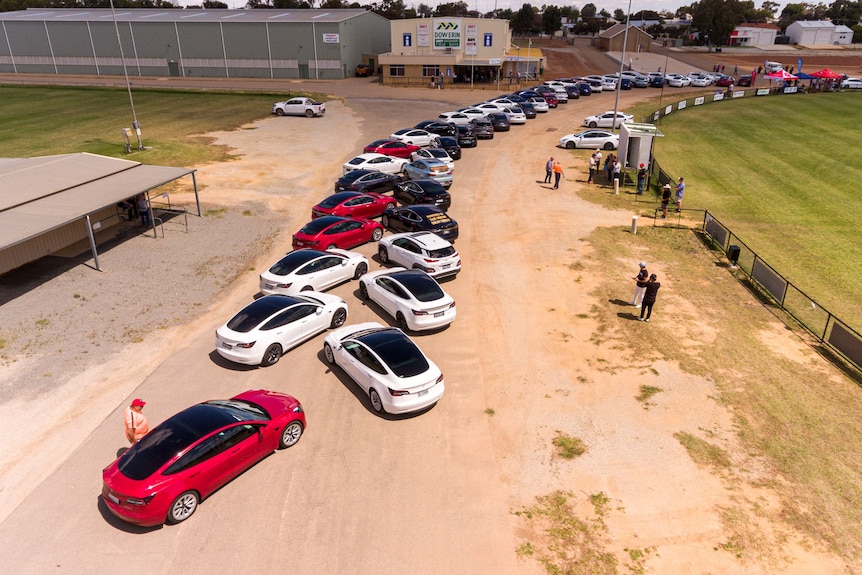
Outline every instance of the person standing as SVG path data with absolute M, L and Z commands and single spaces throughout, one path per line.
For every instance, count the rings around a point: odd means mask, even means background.
M 679 177 L 675 192 L 675 200 L 677 207 L 676 212 L 679 213 L 681 212 L 681 205 L 683 198 L 685 190 L 685 185 L 683 177 Z
M 613 168 L 614 154 L 610 153 L 605 160 L 604 165 L 604 169 L 606 178 L 609 183 L 612 183 L 612 172 Z
M 633 278 L 636 282 L 636 287 L 631 304 L 637 308 L 640 308 L 643 300 L 647 285 L 649 274 L 646 263 L 642 261 L 639 264 L 639 273 Z
M 149 432 L 149 427 L 147 417 L 142 413 L 142 409 L 147 403 L 137 397 L 126 409 L 124 415 L 125 435 L 130 444 L 134 444 Z
M 136 204 L 139 214 L 141 215 L 142 225 L 147 227 L 150 226 L 150 215 L 149 206 L 145 194 L 139 194 L 136 198 Z
M 552 174 L 553 172 L 554 158 L 550 157 L 546 164 L 546 175 L 543 183 L 551 183 Z
M 637 195 L 642 195 L 644 191 L 647 175 L 647 171 L 644 163 L 640 163 L 639 170 L 637 174 Z
M 558 189 L 561 177 L 563 174 L 563 169 L 561 163 L 556 160 L 553 166 L 554 180 L 554 184 L 553 189 Z
M 670 184 L 665 184 L 663 187 L 661 199 L 661 207 L 663 212 L 662 219 L 666 219 L 667 215 L 668 207 L 669 202 L 671 198 L 671 188 Z
M 640 321 L 649 322 L 654 305 L 656 301 L 658 291 L 661 285 L 657 280 L 656 274 L 651 274 L 647 283 L 640 313 Z M 646 316 L 643 315 L 646 311 Z
M 594 175 L 597 179 L 601 171 L 601 167 L 602 155 L 601 150 L 597 150 L 595 154 L 595 173 Z
M 589 161 L 589 174 L 587 183 L 589 184 L 593 183 L 593 179 L 595 171 L 596 165 L 596 153 L 594 152 L 591 157 Z
M 623 183 L 621 170 L 622 166 L 619 158 L 615 156 L 613 162 L 613 179 L 618 180 L 620 185 Z

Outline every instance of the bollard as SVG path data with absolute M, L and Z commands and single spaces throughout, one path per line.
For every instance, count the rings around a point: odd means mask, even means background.
M 631 231 L 633 235 L 637 233 L 637 230 L 638 216 L 634 215 L 636 216 L 632 216 Z
M 616 178 L 614 180 L 614 191 L 615 195 L 619 195 L 619 180 L 620 179 Z

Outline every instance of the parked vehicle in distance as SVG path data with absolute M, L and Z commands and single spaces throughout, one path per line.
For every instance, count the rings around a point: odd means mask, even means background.
M 367 273 L 360 278 L 359 283 L 360 298 L 370 300 L 378 305 L 395 320 L 397 326 L 403 331 L 421 331 L 442 328 L 452 323 L 456 318 L 456 307 L 455 300 L 443 290 L 434 278 L 421 270 L 409 270 L 402 267 L 396 267 Z
M 443 150 L 454 160 L 459 160 L 462 156 L 462 150 L 458 137 L 444 136 L 440 136 L 440 144 L 439 148 Z
M 378 246 L 378 256 L 382 264 L 394 263 L 409 269 L 419 269 L 438 279 L 454 277 L 461 271 L 461 260 L 459 254 L 451 243 L 430 231 L 393 234 L 382 238 Z
M 417 180 L 409 180 L 399 184 L 393 190 L 393 196 L 404 205 L 425 204 L 435 205 L 445 211 L 451 206 L 451 196 L 441 184 L 434 180 L 428 179 L 421 179 Z
M 343 164 L 343 173 L 346 174 L 354 170 L 373 170 L 391 174 L 397 174 L 403 172 L 404 168 L 408 161 L 407 159 L 376 153 L 364 153 L 355 157 Z
M 680 74 L 674 73 L 666 74 L 667 81 L 667 85 L 671 87 L 686 87 L 691 85 L 691 80 L 686 76 Z
M 735 80 L 733 77 L 724 75 L 722 74 L 716 79 L 715 84 L 718 87 L 728 87 L 735 84 Z
M 454 170 L 455 162 L 443 148 L 424 148 L 419 150 L 412 155 L 411 160 L 414 162 L 418 160 L 436 160 L 445 163 L 451 173 Z
M 381 223 L 366 219 L 354 219 L 335 216 L 325 216 L 312 220 L 293 235 L 292 245 L 293 249 L 307 248 L 324 249 L 328 250 L 333 248 L 348 249 L 372 241 L 378 241 L 383 235 L 384 229 Z
M 547 113 L 550 107 L 544 97 L 538 95 L 528 97 L 528 102 L 533 105 L 537 113 Z
M 559 140 L 559 146 L 568 149 L 575 149 L 579 148 L 612 150 L 617 148 L 619 144 L 619 135 L 603 130 L 592 129 L 564 136 Z
M 633 115 L 621 112 L 616 112 L 616 121 L 614 118 L 614 111 L 606 111 L 606 112 L 585 118 L 583 124 L 585 126 L 592 128 L 602 127 L 609 128 L 617 128 L 623 123 L 630 123 L 634 121 Z
M 433 134 L 437 134 L 439 136 L 456 136 L 457 130 L 454 124 L 438 120 L 427 120 L 418 123 L 415 128 L 424 130 Z
M 372 409 L 378 413 L 398 414 L 418 411 L 434 405 L 443 396 L 445 389 L 443 374 L 440 370 L 407 335 L 397 328 L 387 328 L 376 322 L 367 322 L 340 328 L 327 335 L 324 341 L 323 355 L 329 364 L 338 366 L 368 395 Z
M 359 170 L 352 170 L 344 175 L 335 182 L 334 191 L 339 192 L 344 191 L 384 193 L 393 189 L 394 185 L 403 180 L 398 174 L 389 174 L 375 170 L 361 169 Z
M 752 86 L 752 80 L 753 80 L 751 75 L 741 75 L 739 79 L 738 80 L 738 86 L 743 87 L 748 87 Z
M 650 84 L 650 79 L 646 76 L 640 75 L 633 79 L 633 86 L 636 88 L 647 88 Z
M 490 120 L 492 125 L 495 132 L 502 131 L 510 131 L 510 124 L 509 119 L 507 115 L 501 112 L 497 112 L 488 115 L 488 119 Z
M 437 206 L 423 204 L 419 205 L 391 208 L 384 213 L 381 222 L 384 226 L 394 231 L 403 232 L 430 231 L 451 242 L 457 239 L 459 231 L 457 222 L 450 217 L 444 210 Z
M 331 195 L 313 207 L 311 213 L 312 219 L 327 216 L 339 216 L 349 218 L 372 218 L 380 216 L 386 208 L 395 207 L 395 200 L 391 197 L 372 192 L 366 192 L 343 191 Z
M 460 147 L 476 147 L 478 144 L 472 120 L 468 125 L 458 125 L 458 133 L 457 142 Z
M 454 111 L 452 112 L 447 112 L 441 113 L 438 117 L 439 120 L 443 122 L 453 124 L 457 126 L 470 124 L 469 123 L 473 116 L 467 114 L 461 111 Z
M 368 259 L 360 253 L 339 249 L 323 250 L 309 249 L 300 249 L 288 253 L 260 275 L 259 289 L 262 294 L 267 295 L 276 294 L 293 295 L 309 291 L 321 292 L 352 279 L 356 279 L 368 271 Z
M 272 106 L 272 113 L 278 116 L 285 116 L 290 115 L 312 117 L 325 115 L 325 104 L 306 97 L 291 98 L 285 101 L 277 102 Z
M 339 296 L 310 291 L 301 294 L 291 295 L 276 294 L 263 296 L 249 304 L 216 330 L 215 348 L 219 355 L 232 362 L 249 365 L 271 366 L 278 362 L 283 353 L 324 331 L 341 327 L 347 319 L 348 311 L 347 305 Z
M 518 107 L 522 109 L 527 119 L 533 119 L 537 117 L 537 113 L 535 108 L 532 102 L 527 101 L 518 103 Z
M 355 77 L 368 77 L 374 74 L 372 67 L 366 64 L 360 64 L 355 67 L 354 71 Z
M 434 146 L 439 145 L 439 136 L 422 129 L 410 128 L 406 128 L 397 131 L 390 135 L 390 139 L 398 140 L 410 144 L 416 145 L 421 147 Z
M 187 408 L 162 422 L 102 471 L 102 500 L 112 514 L 131 524 L 148 527 L 166 523 L 178 523 L 190 518 L 201 502 L 241 473 L 277 449 L 291 447 L 299 441 L 307 424 L 304 411 L 299 401 L 289 395 L 265 390 L 248 390 L 228 400 L 212 400 Z
M 397 140 L 387 139 L 381 139 L 373 142 L 364 148 L 364 153 L 376 153 L 408 159 L 412 153 L 421 147 Z
M 513 105 L 509 107 L 504 108 L 501 112 L 507 116 L 510 125 L 519 125 L 526 124 L 527 118 L 523 111 L 518 107 Z
M 473 129 L 477 139 L 494 139 L 494 130 L 493 125 L 488 117 L 482 117 L 480 118 L 474 118 L 471 122 L 473 126 Z
M 404 171 L 405 177 L 409 180 L 430 179 L 436 181 L 446 188 L 450 187 L 453 181 L 452 170 L 449 168 L 447 163 L 434 159 L 420 159 L 406 165 Z
M 840 89 L 862 89 L 862 79 L 849 77 L 845 79 L 840 83 Z

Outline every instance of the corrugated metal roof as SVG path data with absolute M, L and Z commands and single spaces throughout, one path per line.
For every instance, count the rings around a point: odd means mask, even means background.
M 223 23 L 238 22 L 342 22 L 366 13 L 365 9 L 304 9 L 286 10 L 264 9 L 249 10 L 205 9 L 124 9 L 116 9 L 116 20 L 123 22 L 219 22 Z M 41 21 L 56 22 L 81 21 L 112 21 L 113 17 L 110 9 L 53 9 L 29 8 L 22 11 L 0 12 L 0 21 Z
M 137 162 L 84 153 L 17 159 L 0 159 L 0 251 L 81 218 L 100 209 L 136 195 L 145 192 L 192 173 L 195 169 L 144 165 Z

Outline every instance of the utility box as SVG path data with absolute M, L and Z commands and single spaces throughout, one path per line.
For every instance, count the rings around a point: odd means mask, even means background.
M 732 266 L 736 266 L 738 262 L 740 256 L 741 250 L 738 245 L 729 245 L 728 249 L 726 254 L 728 259 Z
M 652 153 L 654 138 L 664 136 L 653 124 L 633 123 L 621 124 L 618 156 L 623 167 L 629 169 L 638 169 L 640 162 L 649 167 Z

